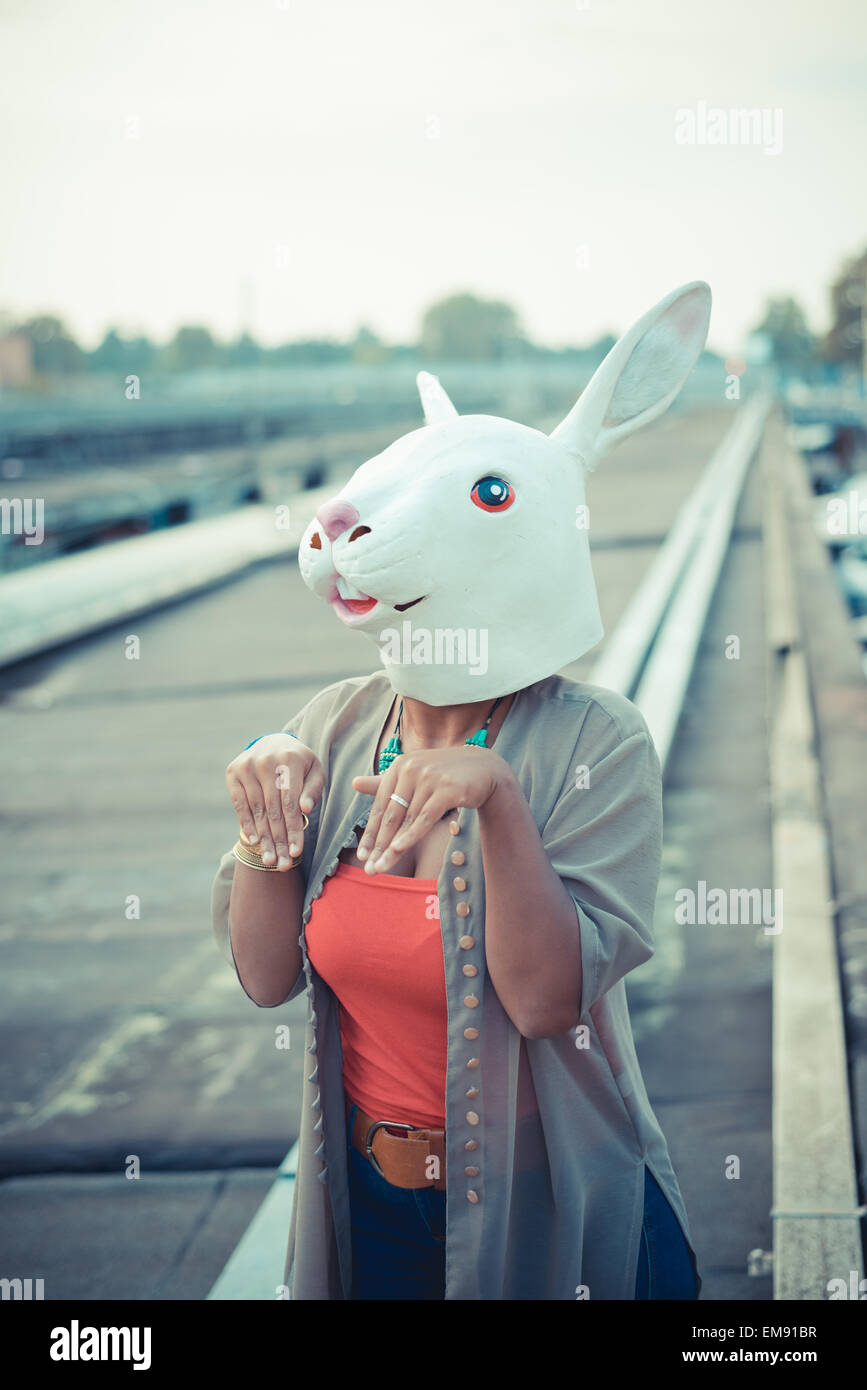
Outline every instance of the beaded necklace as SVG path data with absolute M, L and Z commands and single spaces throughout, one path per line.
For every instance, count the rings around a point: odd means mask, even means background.
M 386 771 L 395 757 L 400 756 L 403 752 L 400 739 L 400 729 L 403 710 L 403 700 L 401 700 L 398 717 L 394 734 L 379 756 L 378 773 L 382 773 Z M 501 696 L 496 699 L 484 723 L 473 736 L 465 739 L 465 745 L 487 747 L 486 740 L 491 719 L 499 704 L 505 696 Z

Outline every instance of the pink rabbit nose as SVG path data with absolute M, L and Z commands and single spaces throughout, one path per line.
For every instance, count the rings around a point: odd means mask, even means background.
M 359 520 L 360 514 L 354 505 L 345 500 L 336 499 L 324 503 L 317 513 L 316 518 L 320 523 L 330 542 L 334 540 L 352 525 Z

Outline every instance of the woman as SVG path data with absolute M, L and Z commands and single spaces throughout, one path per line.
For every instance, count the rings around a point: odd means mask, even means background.
M 492 417 L 459 417 L 435 378 L 419 376 L 427 424 L 364 465 L 307 528 L 298 556 L 304 579 L 344 621 L 377 641 L 384 670 L 332 684 L 310 701 L 280 733 L 260 736 L 230 763 L 226 776 L 241 835 L 221 864 L 213 891 L 214 929 L 247 994 L 271 1008 L 307 990 L 309 1005 L 299 1163 L 285 1274 L 294 1299 L 692 1299 L 700 1288 L 680 1190 L 637 1064 L 626 1003 L 624 976 L 652 954 L 651 927 L 662 845 L 659 761 L 641 714 L 625 697 L 555 674 L 597 643 L 602 632 L 586 537 L 584 475 L 605 449 L 664 410 L 683 384 L 706 338 L 710 292 L 696 282 L 668 295 L 617 343 L 568 417 L 550 437 Z

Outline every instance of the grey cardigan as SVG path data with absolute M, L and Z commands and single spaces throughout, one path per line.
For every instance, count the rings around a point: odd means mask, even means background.
M 445 1298 L 457 1300 L 633 1299 L 642 1220 L 645 1163 L 656 1177 L 691 1244 L 686 1212 L 663 1134 L 648 1101 L 633 1042 L 623 977 L 652 955 L 652 921 L 660 866 L 662 821 L 660 765 L 646 725 L 635 705 L 616 693 L 553 675 L 518 692 L 496 737 L 495 749 L 512 767 L 529 804 L 549 859 L 573 900 L 580 927 L 582 990 L 579 1027 L 553 1038 L 528 1040 L 515 1027 L 497 997 L 485 965 L 485 890 L 477 812 L 463 808 L 437 881 L 448 1006 L 448 1053 L 446 1087 L 447 1213 Z M 352 1264 L 338 1001 L 307 959 L 305 929 L 312 905 L 368 815 L 374 798 L 352 790 L 351 777 L 369 771 L 394 695 L 384 671 L 332 683 L 284 726 L 317 753 L 326 774 L 325 792 L 310 818 L 302 862 L 306 888 L 300 937 L 303 968 L 286 1000 L 306 990 L 309 1005 L 298 1166 L 284 1278 L 293 1300 L 338 1300 L 351 1298 Z M 235 861 L 230 851 L 222 858 L 212 891 L 213 928 L 222 952 L 234 966 L 229 929 L 229 901 Z M 458 917 L 450 852 L 462 849 L 470 915 Z M 479 968 L 470 986 L 461 969 L 469 961 Z M 475 944 L 468 950 L 457 945 L 469 932 Z

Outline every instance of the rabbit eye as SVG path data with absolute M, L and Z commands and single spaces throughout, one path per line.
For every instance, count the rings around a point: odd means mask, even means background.
M 515 492 L 511 485 L 500 477 L 488 475 L 476 482 L 471 491 L 471 500 L 480 508 L 487 511 L 506 510 L 515 499 Z

